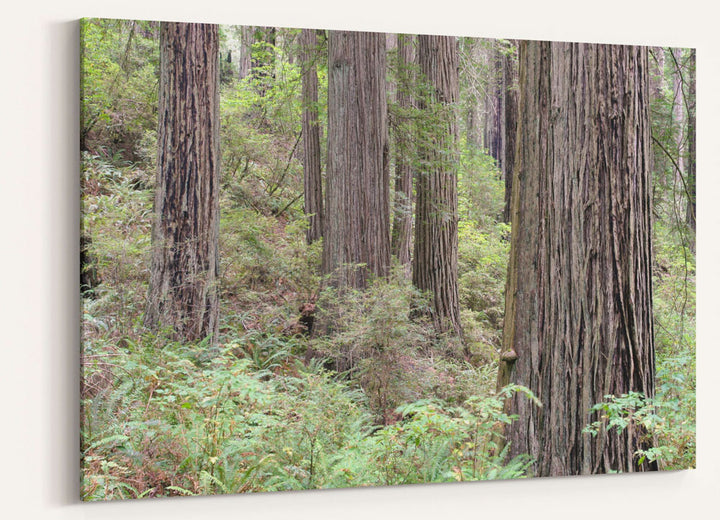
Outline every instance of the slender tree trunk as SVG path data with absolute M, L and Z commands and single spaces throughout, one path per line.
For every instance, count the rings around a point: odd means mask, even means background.
M 675 139 L 677 158 L 677 164 L 680 171 L 676 173 L 675 179 L 686 175 L 685 157 L 686 153 L 685 145 L 687 124 L 686 113 L 686 103 L 682 72 L 682 49 L 671 49 L 676 67 L 673 76 L 673 122 L 676 130 Z
M 480 147 L 480 141 L 481 141 L 478 130 L 478 122 L 477 107 L 473 102 L 467 107 L 466 120 L 466 140 L 469 149 L 475 151 Z
M 467 63 L 463 69 L 464 79 L 467 83 L 467 103 L 465 107 L 465 122 L 466 142 L 468 150 L 473 153 L 481 149 L 484 143 L 484 126 L 483 115 L 485 104 L 483 81 L 478 70 L 478 65 L 485 60 L 484 51 L 481 45 L 482 40 L 475 38 L 465 38 L 459 40 L 460 50 Z
M 520 416 L 506 431 L 511 456 L 528 452 L 536 461 L 532 469 L 537 476 L 548 476 L 651 469 L 647 463 L 638 466 L 635 451 L 645 445 L 641 426 L 630 427 L 621 433 L 602 431 L 595 437 L 581 433 L 584 426 L 598 418 L 589 411 L 608 394 L 619 395 L 633 391 L 654 397 L 654 356 L 651 275 L 650 129 L 647 48 L 639 47 L 537 42 L 520 42 L 520 129 L 512 198 L 512 236 L 499 386 L 512 382 L 529 387 L 543 403 L 542 409 L 521 396 L 510 401 L 507 412 Z
M 659 99 L 663 97 L 663 91 L 665 87 L 665 50 L 661 47 L 651 47 L 649 51 L 650 77 L 650 90 L 652 99 Z
M 504 121 L 503 128 L 503 149 L 502 172 L 505 182 L 505 205 L 502 219 L 506 222 L 510 222 L 510 196 L 512 192 L 512 182 L 516 150 L 518 110 L 517 70 L 516 51 L 511 54 L 504 54 L 503 59 L 503 102 L 504 112 L 503 117 Z M 513 41 L 514 46 L 518 44 Z
M 331 283 L 337 287 L 365 288 L 370 274 L 386 277 L 390 264 L 388 136 L 387 124 L 385 35 L 380 33 L 330 31 L 328 46 L 328 160 L 326 180 L 325 235 L 323 246 L 323 272 L 331 276 Z
M 484 146 L 488 154 L 494 158 L 498 167 L 502 170 L 502 144 L 503 124 L 502 117 L 503 109 L 502 104 L 503 100 L 502 83 L 503 69 L 501 56 L 497 48 L 497 42 L 493 41 L 485 52 L 485 60 L 490 73 L 484 98 L 483 136 Z
M 456 107 L 459 96 L 457 41 L 455 37 L 420 35 L 418 39 L 418 59 L 421 72 L 429 83 L 433 94 L 431 99 L 420 98 L 420 107 L 428 112 L 434 120 L 428 133 L 420 138 L 420 148 L 421 161 L 424 165 L 417 177 L 417 189 L 413 283 L 417 288 L 432 293 L 432 317 L 438 333 L 451 332 L 462 335 L 457 278 L 458 244 L 457 173 L 458 153 L 457 149 L 458 131 Z
M 696 245 L 695 241 L 696 223 L 696 53 L 695 49 L 691 49 L 689 59 L 690 63 L 688 72 L 689 76 L 688 81 L 689 85 L 688 104 L 688 143 L 687 198 L 688 196 L 686 215 L 688 226 L 690 230 L 690 248 L 694 253 Z
M 254 41 L 254 32 L 255 30 L 253 26 L 241 26 L 240 45 L 240 51 L 238 71 L 238 79 L 242 80 L 250 74 L 252 58 L 252 45 Z
M 503 151 L 504 145 L 503 141 L 504 137 L 504 106 L 503 61 L 502 56 L 498 48 L 498 44 L 496 41 L 493 46 L 492 59 L 494 74 L 494 86 L 492 107 L 493 111 L 492 116 L 492 129 L 491 154 L 496 160 L 498 168 L 503 172 L 503 160 L 504 156 Z
M 219 110 L 218 25 L 162 23 L 160 34 L 160 53 L 161 67 L 158 127 L 158 164 L 152 240 L 152 262 L 145 325 L 154 330 L 171 329 L 177 339 L 192 341 L 209 336 L 216 337 L 218 328 L 218 297 L 216 283 L 218 271 L 218 231 L 219 215 L 218 194 L 220 157 L 219 152 Z
M 280 29 L 278 32 L 277 40 L 279 40 L 278 46 L 282 49 L 282 53 L 288 64 L 293 65 L 296 58 L 300 58 L 300 54 L 298 51 L 300 46 L 296 44 L 296 39 L 297 37 L 295 33 L 292 29 Z
M 398 68 L 397 105 L 401 115 L 394 134 L 395 140 L 395 192 L 392 233 L 392 254 L 397 257 L 401 265 L 405 266 L 407 274 L 411 274 L 411 266 L 413 203 L 412 183 L 413 177 L 412 156 L 413 158 L 411 127 L 408 120 L 402 116 L 413 108 L 413 96 L 411 92 L 414 81 L 415 40 L 413 36 L 400 34 L 397 41 L 398 57 Z
M 317 38 L 316 31 L 311 29 L 303 29 L 300 36 L 302 71 L 302 100 L 303 106 L 302 115 L 304 183 L 304 208 L 305 214 L 309 221 L 306 235 L 307 243 L 310 244 L 323 236 L 324 209 L 323 204 L 321 166 L 320 133 L 320 127 L 318 119 L 318 80 L 316 67 L 317 51 Z

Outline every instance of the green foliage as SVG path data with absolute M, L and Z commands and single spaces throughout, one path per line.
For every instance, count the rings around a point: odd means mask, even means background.
M 89 240 L 87 251 L 93 265 L 84 265 L 83 269 L 96 269 L 100 283 L 94 290 L 95 301 L 86 300 L 84 307 L 86 326 L 110 328 L 121 334 L 126 334 L 143 308 L 150 260 L 150 240 L 152 213 L 152 192 L 146 188 L 147 172 L 137 167 L 131 166 L 117 167 L 98 157 L 84 153 L 82 162 L 83 208 L 82 230 Z
M 653 171 L 653 308 L 656 354 L 656 395 L 653 403 L 663 422 L 655 432 L 657 445 L 668 450 L 659 457 L 661 467 L 671 469 L 695 467 L 695 420 L 696 365 L 695 348 L 696 302 L 695 233 L 688 221 L 688 196 L 694 197 L 694 178 L 690 177 L 687 167 L 691 160 L 687 119 L 694 110 L 695 101 L 688 84 L 695 71 L 691 65 L 690 50 L 652 49 L 651 56 L 655 75 L 652 79 L 653 93 L 651 109 L 654 166 Z M 678 111 L 685 117 L 684 125 L 677 119 Z M 685 171 L 677 169 L 684 161 Z
M 313 340 L 312 347 L 322 355 L 331 359 L 334 366 L 341 371 L 353 371 L 369 394 L 374 407 L 380 415 L 392 410 L 401 402 L 417 398 L 420 394 L 426 367 L 420 365 L 420 357 L 430 351 L 434 334 L 430 325 L 411 319 L 409 310 L 424 308 L 427 304 L 418 292 L 405 277 L 402 269 L 396 268 L 388 279 L 376 279 L 366 291 L 348 289 L 339 294 L 331 287 L 322 293 L 318 303 L 317 321 L 329 331 Z
M 120 153 L 125 159 L 136 159 L 140 152 L 139 144 L 146 132 L 155 130 L 157 123 L 158 80 L 159 74 L 158 22 L 97 19 L 82 19 L 81 24 L 81 142 L 87 150 L 110 157 Z
M 497 426 L 513 420 L 502 411 L 503 401 L 516 391 L 528 392 L 520 387 L 509 388 L 492 398 L 469 397 L 462 406 L 449 406 L 436 400 L 410 403 L 398 409 L 399 423 L 374 430 L 365 395 L 316 366 L 306 367 L 289 354 L 294 347 L 275 338 L 264 346 L 276 353 L 272 361 L 256 359 L 247 346 L 259 339 L 257 335 L 221 346 L 214 357 L 207 359 L 205 345 L 158 344 L 150 337 L 114 352 L 112 386 L 84 400 L 83 497 L 104 499 L 185 494 L 235 493 L 241 491 L 280 490 L 361 485 L 519 477 L 528 466 L 526 457 L 504 465 L 504 452 L 492 453 L 497 437 Z
M 396 409 L 403 403 L 430 398 L 441 399 L 450 405 L 462 403 L 472 395 L 489 395 L 495 390 L 495 365 L 473 366 L 461 360 L 461 346 L 454 337 L 438 337 L 431 323 L 421 320 L 428 302 L 411 284 L 405 276 L 402 268 L 397 267 L 389 278 L 376 280 L 364 291 L 346 290 L 340 295 L 332 288 L 326 289 L 319 299 L 316 322 L 324 333 L 317 336 L 309 343 L 314 352 L 330 361 L 332 366 L 357 382 L 366 394 L 377 421 L 387 424 L 400 419 Z
M 241 98 L 233 98 L 231 93 L 221 99 L 221 127 L 223 184 L 230 198 L 235 205 L 249 207 L 264 215 L 281 215 L 293 207 L 302 194 L 302 166 L 295 156 L 300 140 L 299 133 L 275 135 L 270 134 L 248 121 L 248 110 Z M 236 94 L 243 94 L 248 90 L 238 90 Z M 302 206 L 294 206 L 295 211 Z
M 207 360 L 205 345 L 157 344 L 152 336 L 114 352 L 112 386 L 84 400 L 83 497 L 97 499 L 300 489 L 419 482 L 521 477 L 528 463 L 526 457 L 504 465 L 504 452 L 492 453 L 497 437 L 497 426 L 513 420 L 502 411 L 504 400 L 522 387 L 505 389 L 498 397 L 471 397 L 461 406 L 448 406 L 436 400 L 411 403 L 397 409 L 401 421 L 381 429 L 373 428 L 365 394 L 315 366 L 306 367 L 287 353 L 294 347 L 275 339 L 270 347 L 283 355 L 272 363 L 259 363 L 236 343 L 223 344 L 212 358 Z M 241 338 L 245 346 L 259 338 Z
M 476 361 L 482 363 L 494 363 L 501 344 L 505 281 L 508 262 L 510 226 L 499 220 L 504 206 L 504 184 L 492 158 L 486 154 L 474 151 L 463 154 L 459 176 L 459 209 L 458 240 L 459 244 L 458 263 L 459 289 L 465 338 Z
M 632 392 L 620 396 L 606 395 L 604 401 L 593 406 L 591 411 L 599 415 L 599 419 L 589 424 L 583 429 L 583 433 L 595 436 L 602 430 L 621 432 L 626 429 L 642 432 L 641 441 L 649 447 L 638 449 L 636 453 L 638 465 L 646 461 L 659 463 L 662 469 L 683 469 L 695 466 L 694 421 L 690 423 L 686 417 L 687 410 L 682 410 L 682 404 L 674 392 L 678 390 L 678 385 L 669 381 L 662 384 L 655 399 L 646 398 L 642 393 Z M 660 373 L 658 378 L 662 378 L 668 374 Z M 691 403 L 694 409 L 694 393 Z
M 300 119 L 301 103 L 300 99 L 301 79 L 301 71 L 298 63 L 291 63 L 285 58 L 283 49 L 274 45 L 269 41 L 256 41 L 252 47 L 253 65 L 249 75 L 242 81 L 230 86 L 224 97 L 226 106 L 237 108 L 253 120 L 253 124 L 265 132 L 281 135 L 296 134 L 300 131 Z
M 223 203 L 221 211 L 220 234 L 221 282 L 221 313 L 225 327 L 234 330 L 258 329 L 273 333 L 281 333 L 297 315 L 299 306 L 315 299 L 320 281 L 319 270 L 322 240 L 307 246 L 305 239 L 306 220 L 300 219 L 283 222 L 273 217 L 260 216 L 254 210 L 247 208 L 229 208 Z
M 491 227 L 501 219 L 504 207 L 505 184 L 492 156 L 473 150 L 467 150 L 462 156 L 458 173 L 459 211 L 462 219 L 472 223 L 481 229 Z
M 655 403 L 658 409 L 658 413 L 664 420 L 663 428 L 655 431 L 658 445 L 667 448 L 668 454 L 662 459 L 663 469 L 684 469 L 696 467 L 696 371 L 694 350 L 688 349 L 684 354 L 673 357 L 663 357 L 659 359 L 656 375 L 656 394 Z
M 528 456 L 520 456 L 506 463 L 507 449 L 499 449 L 498 425 L 510 424 L 515 417 L 506 415 L 503 410 L 504 401 L 518 391 L 537 401 L 529 390 L 520 386 L 508 386 L 497 395 L 484 398 L 473 396 L 466 400 L 462 406 L 451 407 L 439 400 L 421 400 L 398 408 L 403 420 L 376 433 L 375 457 L 379 459 L 380 477 L 385 485 L 399 484 L 516 478 L 522 477 L 532 461 Z

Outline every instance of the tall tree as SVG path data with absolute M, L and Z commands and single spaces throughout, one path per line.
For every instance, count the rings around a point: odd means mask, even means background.
M 489 74 L 484 100 L 483 121 L 483 142 L 488 154 L 494 158 L 502 172 L 503 148 L 503 103 L 504 99 L 503 92 L 503 58 L 499 48 L 498 40 L 493 40 L 485 50 L 485 57 Z
M 456 37 L 420 35 L 418 39 L 418 59 L 420 71 L 428 83 L 429 91 L 419 99 L 419 107 L 427 112 L 430 116 L 420 138 L 420 152 L 422 167 L 418 174 L 416 188 L 417 199 L 416 206 L 413 282 L 417 288 L 432 293 L 432 311 L 433 321 L 438 332 L 453 332 L 461 335 L 458 286 L 458 262 L 457 151 L 458 129 L 456 106 L 459 95 L 458 66 L 458 45 Z
M 317 38 L 316 31 L 311 29 L 303 29 L 300 36 L 300 51 L 302 67 L 302 118 L 304 185 L 304 208 L 305 214 L 309 219 L 306 235 L 307 244 L 310 244 L 323 236 L 323 227 L 324 213 L 322 189 L 320 135 L 320 126 L 318 118 L 318 80 L 316 64 L 317 56 Z
M 216 335 L 218 328 L 218 298 L 216 280 L 218 272 L 219 174 L 219 113 L 218 26 L 204 24 L 162 23 L 160 33 L 160 48 L 161 62 L 158 127 L 158 145 L 156 185 L 152 239 L 152 262 L 145 325 L 155 330 L 170 328 L 177 338 L 193 340 Z
M 487 79 L 484 71 L 485 51 L 485 40 L 476 38 L 463 38 L 459 40 L 460 46 L 460 64 L 463 86 L 467 91 L 463 93 L 464 101 L 464 112 L 466 143 L 468 150 L 473 151 L 481 149 L 483 134 L 481 126 L 482 122 L 482 115 L 485 105 L 485 93 L 487 89 Z
M 252 47 L 254 40 L 254 32 L 255 30 L 253 26 L 242 26 L 240 29 L 240 47 L 238 71 L 238 79 L 243 80 L 250 73 L 252 58 Z
M 687 195 L 688 199 L 687 204 L 686 219 L 691 232 L 690 243 L 690 247 L 694 253 L 695 249 L 696 213 L 696 161 L 695 157 L 696 153 L 696 49 L 690 49 L 689 52 L 688 104 L 687 108 L 688 112 L 688 152 Z
M 390 261 L 388 137 L 386 94 L 386 39 L 384 34 L 362 32 L 330 31 L 328 45 L 328 156 L 326 180 L 325 231 L 323 246 L 323 272 L 332 275 L 332 284 L 338 287 L 365 288 L 369 273 L 382 277 L 388 274 Z
M 547 476 L 650 469 L 646 463 L 638 467 L 635 451 L 643 446 L 643 430 L 637 425 L 621 432 L 601 430 L 596 437 L 582 433 L 583 427 L 596 418 L 590 408 L 609 394 L 618 396 L 632 391 L 654 396 L 654 356 L 651 275 L 650 131 L 647 47 L 535 42 L 520 43 L 519 144 L 512 198 L 512 236 L 499 386 L 512 382 L 528 386 L 543 403 L 542 409 L 520 396 L 510 402 L 508 411 L 520 417 L 505 431 L 512 455 L 528 453 L 535 459 L 534 474 Z
M 685 161 L 686 157 L 687 131 L 687 100 L 685 80 L 683 72 L 683 49 L 675 48 L 670 50 L 672 61 L 674 65 L 673 78 L 673 109 L 672 113 L 673 123 L 675 130 L 675 153 L 678 170 L 676 173 L 676 178 L 685 176 L 687 171 Z
M 413 140 L 411 134 L 411 126 L 408 112 L 413 109 L 414 103 L 412 88 L 414 83 L 415 39 L 412 35 L 399 34 L 397 40 L 397 90 L 396 98 L 397 114 L 394 134 L 395 152 L 395 193 L 393 213 L 392 240 L 392 254 L 397 257 L 401 265 L 406 266 L 408 275 L 411 269 L 413 184 L 412 150 Z
M 510 196 L 512 192 L 512 184 L 515 155 L 518 113 L 517 68 L 517 42 L 511 41 L 511 48 L 502 54 L 503 78 L 503 104 L 503 121 L 502 158 L 501 162 L 502 172 L 505 182 L 505 205 L 503 215 L 503 221 L 510 222 Z

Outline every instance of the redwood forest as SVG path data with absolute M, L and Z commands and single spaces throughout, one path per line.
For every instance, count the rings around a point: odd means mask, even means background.
M 309 29 L 98 19 L 83 19 L 81 25 L 80 138 L 81 166 L 81 499 L 102 500 L 674 470 L 695 468 L 695 80 L 696 58 L 694 49 Z

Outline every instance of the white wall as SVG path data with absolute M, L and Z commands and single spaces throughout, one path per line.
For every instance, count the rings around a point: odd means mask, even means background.
M 719 287 L 718 131 L 714 124 L 720 121 L 720 46 L 718 14 L 711 2 L 696 0 L 677 1 L 496 1 L 486 8 L 476 0 L 362 0 L 275 0 L 233 1 L 205 0 L 39 1 L 17 0 L 3 6 L 1 81 L 2 97 L 0 155 L 1 288 L 0 333 L 2 353 L 0 511 L 5 518 L 169 519 L 204 518 L 422 518 L 501 515 L 505 518 L 623 518 L 646 513 L 649 518 L 717 518 L 720 477 L 718 368 L 717 295 Z M 92 504 L 78 504 L 78 320 L 77 275 L 79 206 L 78 159 L 78 18 L 85 16 L 146 19 L 166 19 L 259 25 L 304 26 L 507 37 L 694 46 L 698 48 L 698 310 L 698 470 L 655 474 L 324 491 Z

